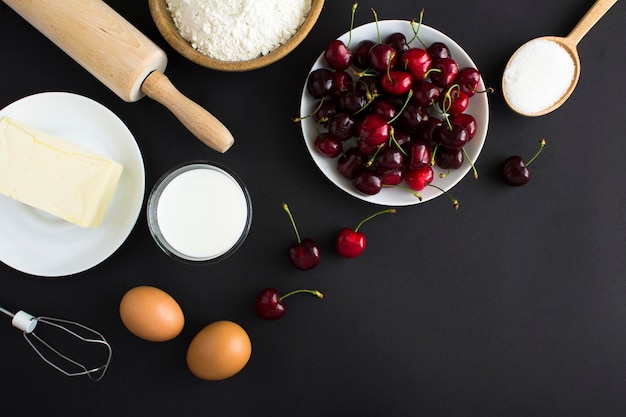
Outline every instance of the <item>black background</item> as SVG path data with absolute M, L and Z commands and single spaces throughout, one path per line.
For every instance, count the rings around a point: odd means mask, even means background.
M 214 266 L 189 266 L 170 259 L 151 240 L 143 210 L 129 238 L 113 256 L 92 269 L 70 277 L 50 279 L 29 276 L 0 264 L 0 307 L 76 320 L 102 331 L 113 347 L 113 361 L 103 381 L 64 377 L 38 360 L 7 317 L 0 329 L 1 414 L 6 416 L 77 415 L 369 416 L 626 416 L 626 290 L 624 157 L 626 153 L 623 27 L 626 9 L 618 2 L 579 44 L 582 67 L 581 81 L 569 101 L 556 112 L 537 118 L 523 118 L 507 108 L 499 90 L 503 67 L 518 45 L 542 34 L 565 36 L 591 6 L 593 1 L 361 1 L 356 16 L 356 25 L 372 21 L 371 6 L 382 19 L 411 19 L 425 9 L 424 23 L 451 36 L 468 52 L 495 93 L 490 95 L 490 124 L 486 144 L 478 161 L 479 181 L 468 175 L 452 191 L 462 206 L 456 212 L 444 197 L 403 209 L 365 225 L 369 245 L 362 257 L 348 261 L 333 253 L 333 237 L 340 227 L 352 226 L 379 208 L 351 197 L 332 185 L 316 168 L 305 148 L 299 126 L 289 119 L 298 114 L 301 89 L 309 68 L 329 40 L 348 30 L 352 0 L 328 0 L 312 33 L 291 55 L 268 67 L 247 73 L 220 73 L 187 62 L 166 44 L 151 19 L 147 2 L 115 0 L 108 3 L 164 49 L 170 57 L 166 74 L 183 93 L 207 108 L 231 130 L 237 142 L 226 154 L 218 154 L 199 142 L 161 105 L 146 98 L 134 103 L 123 102 L 11 10 L 0 2 L 0 108 L 28 95 L 45 91 L 70 91 L 94 99 L 118 114 L 134 135 L 144 155 L 147 191 L 169 168 L 191 159 L 210 159 L 233 168 L 248 186 L 253 201 L 254 219 L 249 237 L 234 256 Z M 190 340 L 204 326 L 220 318 L 239 322 L 248 332 L 254 345 L 251 360 L 243 372 L 223 382 L 197 380 L 186 368 L 185 353 Z M 183 333 L 171 342 L 153 343 L 136 338 L 123 327 L 118 314 L 119 300 L 128 289 L 142 284 L 160 287 L 177 299 L 187 317 Z M 303 295 L 289 299 L 287 316 L 276 322 L 263 321 L 254 314 L 253 301 L 257 291 L 270 285 L 284 292 L 298 288 L 317 288 L 327 295 L 322 301 Z M 317 239 L 324 259 L 316 269 L 301 273 L 290 266 L 284 253 L 295 237 L 280 203 L 289 202 L 302 235 Z M 501 160 L 514 153 L 529 159 L 543 136 L 549 144 L 532 166 L 532 182 L 521 188 L 506 187 L 496 173 Z

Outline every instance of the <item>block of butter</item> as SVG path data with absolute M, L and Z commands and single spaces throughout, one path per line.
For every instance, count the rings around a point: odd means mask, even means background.
M 1 117 L 0 122 L 0 193 L 9 197 L 85 228 L 99 226 L 107 210 L 115 191 L 123 169 L 121 164 L 108 158 L 97 155 L 73 143 L 21 123 L 9 117 Z

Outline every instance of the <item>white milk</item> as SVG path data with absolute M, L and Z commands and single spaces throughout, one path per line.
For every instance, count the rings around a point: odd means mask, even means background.
M 248 198 L 241 185 L 227 173 L 216 167 L 202 164 L 197 164 L 183 169 L 168 182 L 164 181 L 164 186 L 156 202 L 156 222 L 165 245 L 171 247 L 172 251 L 183 258 L 195 260 L 210 260 L 226 253 L 234 246 L 238 244 L 248 229 L 250 216 Z

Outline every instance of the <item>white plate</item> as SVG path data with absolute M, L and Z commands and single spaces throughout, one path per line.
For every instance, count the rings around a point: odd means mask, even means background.
M 420 202 L 414 195 L 401 188 L 385 188 L 377 194 L 372 196 L 364 195 L 354 188 L 351 181 L 340 174 L 336 168 L 338 158 L 330 159 L 320 154 L 314 147 L 314 141 L 317 134 L 316 122 L 311 118 L 306 118 L 301 123 L 304 138 L 308 149 L 314 161 L 329 180 L 346 192 L 362 200 L 381 205 L 390 206 L 404 206 L 416 204 Z M 466 113 L 471 114 L 477 121 L 477 130 L 475 136 L 465 147 L 467 153 L 475 163 L 484 145 L 487 132 L 489 114 L 487 94 L 479 93 L 472 97 Z M 477 67 L 466 52 L 454 41 L 444 34 L 432 28 L 422 24 L 418 34 L 427 46 L 435 42 L 442 42 L 447 45 L 451 53 L 452 58 L 456 60 L 460 68 L 467 67 Z M 448 191 L 460 181 L 472 168 L 466 161 L 460 168 L 453 170 L 443 179 L 438 176 L 444 171 L 434 166 L 435 178 L 432 184 Z M 384 20 L 378 22 L 380 33 L 382 39 L 394 32 L 401 32 L 410 40 L 414 34 L 410 21 L 394 20 Z M 378 39 L 376 23 L 372 22 L 352 29 L 351 47 L 355 47 L 360 41 L 367 39 L 374 41 Z M 308 93 L 305 80 L 300 109 L 301 116 L 311 114 L 319 101 L 312 98 Z M 442 194 L 436 187 L 426 187 L 421 193 L 423 203 Z M 310 70 L 326 67 L 322 52 Z M 338 38 L 347 44 L 349 32 Z M 485 85 L 481 78 L 478 90 L 485 90 Z M 422 46 L 415 39 L 410 46 Z
M 14 269 L 37 276 L 56 277 L 79 273 L 97 265 L 114 253 L 126 239 L 135 225 L 142 206 L 145 188 L 145 176 L 143 160 L 137 144 L 131 133 L 121 120 L 104 106 L 88 98 L 75 94 L 59 92 L 48 92 L 25 97 L 0 110 L 0 115 L 9 117 L 77 144 L 93 152 L 117 161 L 123 165 L 124 169 L 114 196 L 99 228 L 83 228 L 35 209 L 0 194 L 0 260 Z

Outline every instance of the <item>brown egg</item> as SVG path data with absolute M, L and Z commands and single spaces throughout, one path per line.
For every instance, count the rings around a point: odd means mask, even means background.
M 130 332 L 139 337 L 148 341 L 159 342 L 171 340 L 180 334 L 184 326 L 184 315 L 180 306 L 169 294 L 158 288 L 150 286 L 138 286 L 128 291 L 121 300 L 119 309 L 122 322 Z
M 187 353 L 187 365 L 191 372 L 199 378 L 207 380 L 222 380 L 230 377 L 242 370 L 249 360 L 252 348 L 248 334 L 241 326 L 231 321 L 222 320 L 208 325 L 199 332 L 190 343 Z

